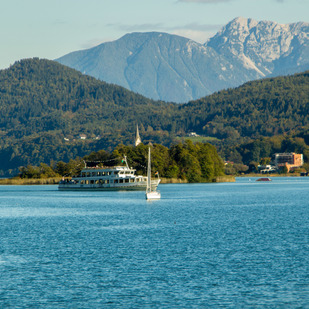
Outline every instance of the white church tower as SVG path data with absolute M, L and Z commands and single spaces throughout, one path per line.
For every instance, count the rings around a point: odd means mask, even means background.
M 141 143 L 141 139 L 139 133 L 138 124 L 137 126 L 136 135 L 135 142 L 135 146 L 137 146 Z

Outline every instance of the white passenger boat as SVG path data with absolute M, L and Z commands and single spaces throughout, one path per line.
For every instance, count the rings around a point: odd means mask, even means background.
M 161 197 L 161 193 L 155 189 L 158 187 L 153 185 L 153 181 L 151 178 L 151 151 L 149 146 L 148 160 L 147 177 L 146 200 L 160 199 Z
M 84 168 L 81 172 L 79 176 L 74 176 L 71 180 L 67 179 L 63 179 L 59 184 L 58 189 L 61 190 L 92 190 L 96 191 L 103 190 L 109 191 L 134 190 L 146 190 L 147 186 L 147 177 L 143 176 L 139 176 L 135 174 L 136 170 L 128 167 L 127 161 L 125 156 L 124 160 L 126 165 L 124 166 L 105 167 L 99 168 Z M 156 188 L 160 182 L 160 178 L 156 178 L 151 181 L 151 187 Z

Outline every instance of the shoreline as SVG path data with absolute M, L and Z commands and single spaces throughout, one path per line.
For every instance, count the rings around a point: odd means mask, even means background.
M 32 179 L 10 178 L 6 178 L 0 179 L 0 185 L 57 185 L 62 179 L 62 177 L 58 177 L 54 178 L 48 178 Z M 219 176 L 210 181 L 205 183 L 233 182 L 235 182 L 235 176 Z M 186 180 L 173 178 L 161 178 L 161 184 L 179 184 L 190 183 Z
M 260 174 L 247 174 L 235 176 L 236 177 L 267 177 L 271 178 L 272 177 L 309 177 L 309 176 L 303 176 L 299 174 L 301 173 L 291 174 L 276 174 L 278 173 L 270 174 L 264 174 L 258 173 Z
M 9 178 L 4 178 L 0 179 L 0 185 L 58 185 L 62 178 L 63 177 L 56 177 L 54 178 L 31 179 Z M 218 176 L 211 180 L 213 181 L 205 182 L 196 182 L 199 183 L 218 183 L 235 182 L 237 178 L 248 178 L 271 177 L 275 178 L 280 177 L 309 177 L 309 176 L 302 176 L 299 174 L 245 174 L 247 175 L 230 176 L 232 175 Z M 173 178 L 161 178 L 161 184 L 183 184 L 190 183 L 186 180 Z

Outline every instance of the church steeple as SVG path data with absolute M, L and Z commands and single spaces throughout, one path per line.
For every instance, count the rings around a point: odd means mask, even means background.
M 137 124 L 136 135 L 135 142 L 135 146 L 137 146 L 141 143 L 141 139 L 139 133 L 138 125 Z

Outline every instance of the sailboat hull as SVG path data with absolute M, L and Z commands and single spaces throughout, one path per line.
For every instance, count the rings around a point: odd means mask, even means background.
M 147 200 L 160 199 L 161 197 L 161 193 L 157 191 L 153 191 L 149 192 L 146 192 L 146 198 Z
M 147 177 L 147 181 L 146 198 L 147 200 L 160 199 L 161 197 L 161 195 L 159 191 L 156 191 L 156 187 L 152 187 L 151 174 L 151 151 L 149 146 L 148 156 L 148 160 Z M 158 179 L 158 184 L 160 181 L 160 179 Z

